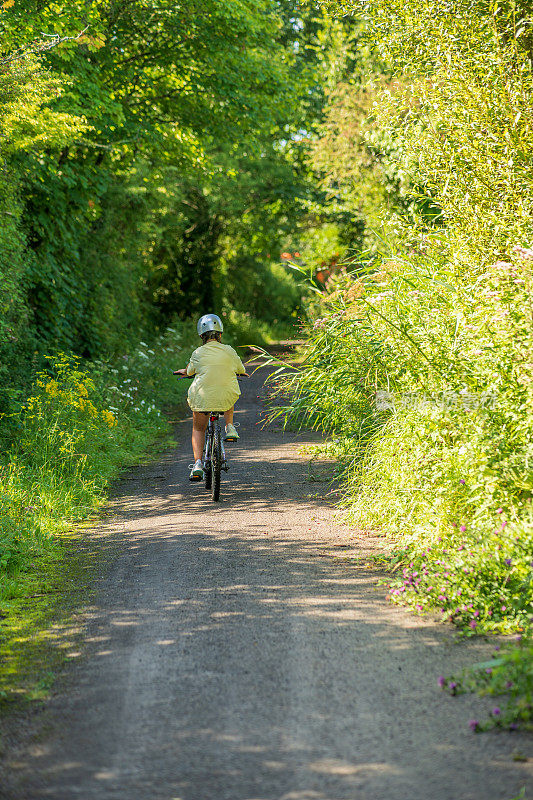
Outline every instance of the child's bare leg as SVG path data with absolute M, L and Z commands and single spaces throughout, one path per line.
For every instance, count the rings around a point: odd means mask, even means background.
M 227 425 L 233 423 L 234 407 L 233 405 L 233 407 L 226 411 L 224 413 L 225 424 Z
M 192 447 L 195 461 L 202 459 L 205 439 L 205 433 L 208 423 L 208 415 L 193 410 Z

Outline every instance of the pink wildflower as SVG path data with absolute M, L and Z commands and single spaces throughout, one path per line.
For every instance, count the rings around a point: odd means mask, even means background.
M 525 260 L 533 260 L 533 249 L 524 247 L 519 245 L 517 245 L 512 248 L 512 251 L 515 253 L 521 258 Z
M 498 261 L 493 264 L 490 266 L 494 269 L 506 270 L 510 269 L 512 270 L 514 266 L 512 263 L 504 261 Z

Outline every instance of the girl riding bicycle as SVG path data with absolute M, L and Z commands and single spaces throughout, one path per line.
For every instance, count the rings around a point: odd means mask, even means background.
M 241 393 L 237 380 L 236 375 L 247 376 L 245 368 L 235 350 L 230 346 L 221 343 L 223 328 L 222 322 L 217 315 L 208 314 L 201 317 L 197 324 L 197 330 L 202 340 L 202 345 L 193 352 L 187 368 L 177 370 L 175 374 L 195 377 L 188 391 L 188 402 L 193 414 L 192 446 L 195 461 L 189 477 L 191 481 L 200 481 L 203 477 L 202 454 L 206 429 L 208 424 L 209 412 L 219 411 L 224 413 L 225 423 L 225 441 L 236 441 L 239 437 L 233 422 L 234 405 Z

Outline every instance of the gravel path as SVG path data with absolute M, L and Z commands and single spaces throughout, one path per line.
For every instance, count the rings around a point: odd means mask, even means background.
M 202 486 L 187 482 L 189 423 L 180 423 L 181 447 L 166 454 L 158 463 L 135 470 L 120 486 L 113 521 L 95 534 L 113 537 L 116 555 L 101 580 L 79 655 L 74 651 L 66 676 L 37 723 L 37 732 L 12 762 L 0 796 L 28 800 L 393 800 L 511 800 L 524 785 L 533 792 L 532 737 L 509 733 L 473 735 L 467 727 L 469 717 L 484 718 L 491 701 L 467 696 L 452 698 L 438 690 L 437 677 L 492 652 L 484 642 L 454 643 L 451 629 L 418 619 L 388 603 L 372 572 L 349 561 L 351 553 L 365 553 L 377 543 L 336 524 L 323 496 L 329 492 L 322 465 L 314 465 L 314 480 L 308 481 L 308 461 L 297 454 L 297 445 L 314 437 L 258 427 L 261 381 L 257 376 L 246 384 L 236 418 L 241 424 L 241 442 L 231 446 L 231 470 L 223 479 L 223 502 L 213 505 Z M 529 760 L 516 761 L 517 751 Z

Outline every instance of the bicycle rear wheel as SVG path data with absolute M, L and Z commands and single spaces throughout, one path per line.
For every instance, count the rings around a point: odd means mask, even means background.
M 214 426 L 212 445 L 211 462 L 212 490 L 212 498 L 215 502 L 219 500 L 220 494 L 222 459 L 221 434 L 221 430 L 219 422 L 217 420 Z
M 211 459 L 212 445 L 210 429 L 206 430 L 206 439 L 204 451 L 204 471 L 205 489 L 209 491 L 212 486 L 212 478 Z

